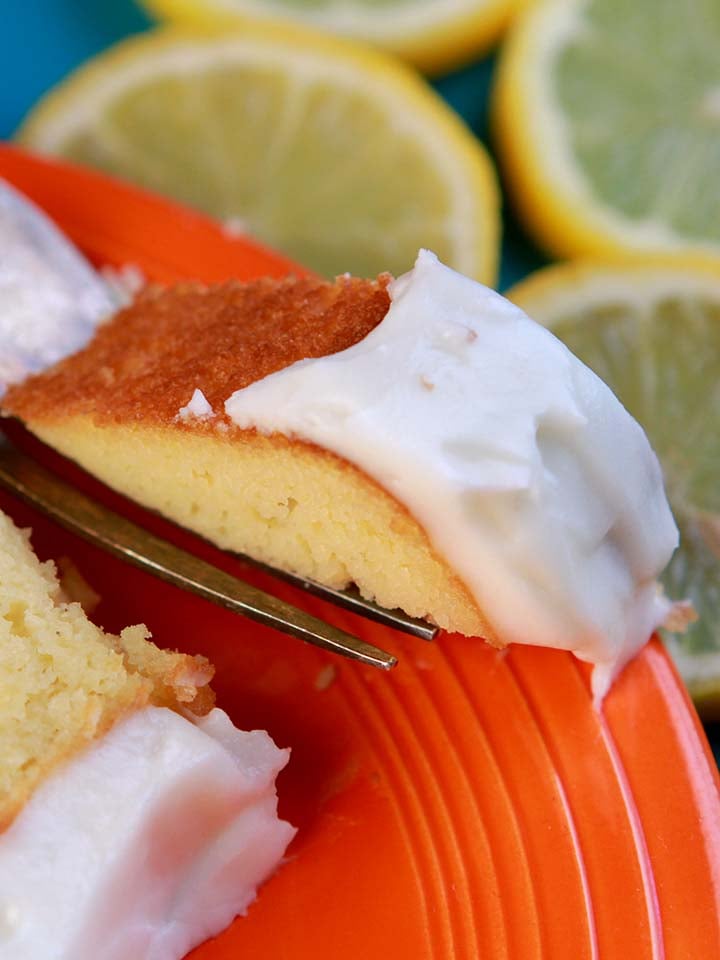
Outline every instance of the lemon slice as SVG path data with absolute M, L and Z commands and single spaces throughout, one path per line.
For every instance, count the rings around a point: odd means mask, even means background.
M 175 23 L 206 27 L 222 21 L 229 24 L 244 23 L 247 18 L 289 19 L 354 39 L 372 43 L 409 61 L 429 73 L 438 73 L 460 65 L 486 52 L 499 38 L 520 0 L 140 0 L 149 13 Z
M 498 252 L 498 194 L 492 165 L 480 143 L 414 72 L 381 53 L 297 28 L 248 24 L 241 34 L 188 33 L 165 28 L 127 41 L 89 62 L 47 96 L 24 123 L 18 138 L 31 148 L 99 168 L 185 202 L 222 219 L 329 277 L 346 271 L 369 277 L 386 270 L 399 274 L 412 267 L 419 247 L 428 247 L 459 270 L 490 284 L 495 280 Z
M 625 405 L 645 428 L 663 466 L 668 495 L 681 533 L 681 545 L 662 578 L 667 594 L 675 599 L 690 598 L 700 617 L 684 634 L 668 634 L 665 640 L 700 710 L 706 716 L 720 716 L 720 274 L 698 264 L 668 258 L 621 265 L 564 264 L 543 269 L 511 290 L 508 296 L 536 320 L 551 328 L 568 346 L 611 386 Z
M 499 155 L 515 204 L 529 229 L 546 249 L 563 258 L 581 255 L 605 257 L 626 253 L 687 251 L 720 265 L 720 57 L 720 15 L 717 3 L 704 0 L 542 0 L 516 19 L 504 46 L 494 93 L 493 122 Z

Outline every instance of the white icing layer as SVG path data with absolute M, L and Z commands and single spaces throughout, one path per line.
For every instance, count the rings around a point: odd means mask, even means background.
M 225 928 L 236 915 L 246 912 L 259 884 L 275 869 L 295 831 L 290 825 L 277 819 L 275 777 L 287 762 L 289 751 L 277 749 L 265 731 L 239 732 L 218 708 L 195 724 L 166 709 L 150 707 L 121 720 L 103 739 L 47 778 L 0 839 L 0 956 L 21 960 L 179 960 L 196 945 Z
M 10 383 L 18 382 L 30 373 L 37 372 L 83 346 L 90 340 L 99 321 L 110 314 L 115 306 L 103 281 L 65 236 L 38 210 L 5 183 L 0 180 L 0 396 Z
M 241 427 L 298 437 L 326 448 L 353 462 L 403 503 L 425 529 L 436 549 L 462 578 L 500 640 L 564 648 L 597 665 L 593 677 L 594 694 L 601 699 L 615 674 L 665 618 L 670 604 L 659 594 L 656 579 L 677 544 L 677 531 L 665 496 L 660 467 L 644 433 L 603 382 L 550 333 L 496 293 L 440 264 L 433 254 L 421 250 L 414 269 L 390 285 L 391 307 L 381 324 L 360 343 L 335 355 L 302 361 L 232 394 L 225 411 Z

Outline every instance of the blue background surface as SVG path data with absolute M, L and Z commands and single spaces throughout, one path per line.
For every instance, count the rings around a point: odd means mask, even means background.
M 152 23 L 132 0 L 24 0 L 12 0 L 12 15 L 5 12 L 0 33 L 0 61 L 2 71 L 0 87 L 0 138 L 9 139 L 25 115 L 40 96 L 86 59 L 127 36 L 147 29 Z M 489 58 L 435 81 L 434 86 L 486 145 L 488 145 L 488 104 L 494 60 Z M 503 290 L 547 261 L 523 233 L 508 209 L 504 213 L 504 233 L 499 287 Z M 707 727 L 716 757 L 720 761 L 720 724 Z

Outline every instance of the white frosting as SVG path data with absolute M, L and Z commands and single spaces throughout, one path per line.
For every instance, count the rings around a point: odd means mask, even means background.
M 295 830 L 276 816 L 275 776 L 287 761 L 289 750 L 279 750 L 264 731 L 240 732 L 218 708 L 195 724 L 166 709 L 149 707 L 118 723 L 103 739 L 46 779 L 0 839 L 0 956 L 20 960 L 179 960 L 194 946 L 222 930 L 253 901 L 257 887 L 277 866 Z
M 0 180 L 0 396 L 9 383 L 18 382 L 30 373 L 37 372 L 84 346 L 91 338 L 98 323 L 114 310 L 113 301 L 103 281 L 65 236 L 37 209 L 5 183 Z
M 192 418 L 203 419 L 208 419 L 214 417 L 214 411 L 204 394 L 198 387 L 193 392 L 191 399 L 188 404 L 180 408 L 177 416 L 182 420 L 187 420 Z
M 414 270 L 390 284 L 391 307 L 381 324 L 357 345 L 331 356 L 301 361 L 231 395 L 225 411 L 239 426 L 298 437 L 331 450 L 355 464 L 402 502 L 423 526 L 436 549 L 464 581 L 500 640 L 564 648 L 597 665 L 592 680 L 597 700 L 603 696 L 617 670 L 637 651 L 667 614 L 669 603 L 659 594 L 656 579 L 677 544 L 677 531 L 665 496 L 660 467 L 644 433 L 603 382 L 550 333 L 496 293 L 440 264 L 432 253 L 420 251 Z

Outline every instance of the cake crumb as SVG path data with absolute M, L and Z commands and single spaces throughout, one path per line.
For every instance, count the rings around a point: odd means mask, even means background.
M 135 297 L 147 284 L 146 276 L 136 264 L 128 263 L 119 267 L 115 267 L 106 265 L 101 267 L 100 274 L 108 285 L 118 307 L 126 306 L 133 302 Z
M 434 669 L 432 662 L 425 658 L 419 657 L 414 660 L 414 664 L 416 668 L 421 671 L 429 671 Z
M 698 615 L 691 601 L 686 600 L 674 602 L 662 626 L 671 633 L 685 633 L 689 625 L 698 620 Z
M 222 226 L 223 233 L 228 237 L 232 239 L 242 238 L 249 233 L 247 223 L 244 219 L 236 216 L 230 216 L 223 221 Z
M 431 391 L 435 389 L 435 383 L 426 376 L 422 374 L 419 379 L 421 384 L 426 390 Z
M 21 919 L 21 911 L 17 904 L 8 902 L 0 905 L 0 938 L 14 936 L 20 925 Z
M 332 684 L 336 677 L 336 667 L 330 663 L 321 668 L 316 677 L 314 682 L 314 686 L 316 690 L 321 692 L 328 689 Z
M 99 604 L 102 596 L 96 592 L 83 575 L 73 560 L 67 556 L 60 556 L 57 561 L 61 598 L 62 602 L 78 602 L 89 617 Z

